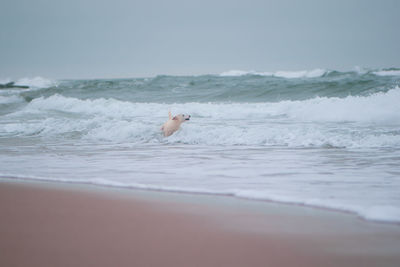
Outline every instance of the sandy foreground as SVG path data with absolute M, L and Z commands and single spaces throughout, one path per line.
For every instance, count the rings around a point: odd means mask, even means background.
M 298 206 L 241 200 L 223 197 L 113 189 L 85 186 L 43 183 L 0 181 L 0 266 L 28 266 L 32 267 L 61 266 L 186 266 L 338 266 L 400 266 L 400 226 L 363 221 L 354 215 Z

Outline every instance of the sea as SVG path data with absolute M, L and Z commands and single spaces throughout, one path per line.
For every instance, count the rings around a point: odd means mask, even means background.
M 39 77 L 16 79 L 15 85 L 28 85 L 30 89 L 12 88 L 0 89 L 0 179 L 25 179 L 99 185 L 99 186 L 222 195 L 259 201 L 272 201 L 325 208 L 354 213 L 367 220 L 400 223 L 400 68 L 374 69 L 356 68 L 350 71 L 318 70 L 264 72 L 235 70 L 214 74 L 191 76 L 178 76 L 160 75 L 152 77 L 119 79 L 55 80 Z M 169 110 L 174 114 L 190 114 L 191 119 L 181 125 L 181 129 L 170 137 L 163 137 L 159 127 L 168 119 Z M 2 79 L 0 83 L 6 83 L 12 80 Z

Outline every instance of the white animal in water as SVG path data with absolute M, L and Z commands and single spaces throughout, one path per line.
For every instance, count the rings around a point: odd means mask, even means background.
M 169 119 L 162 125 L 161 130 L 162 130 L 165 137 L 167 137 L 171 135 L 180 128 L 180 125 L 184 122 L 189 120 L 191 116 L 190 115 L 180 114 L 173 117 L 170 111 L 169 114 Z

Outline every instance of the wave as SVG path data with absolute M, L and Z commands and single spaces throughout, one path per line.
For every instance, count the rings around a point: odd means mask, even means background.
M 224 77 L 233 77 L 250 75 L 267 76 L 271 76 L 274 74 L 271 72 L 261 72 L 251 71 L 235 70 L 231 70 L 229 71 L 223 72 L 219 74 L 219 76 Z
M 26 78 L 21 78 L 15 81 L 15 85 L 28 86 L 31 88 L 36 88 L 34 89 L 42 88 L 46 88 L 56 86 L 58 85 L 58 82 L 54 80 L 47 79 L 39 76 L 32 78 L 24 77 Z
M 284 101 L 276 103 L 191 103 L 173 104 L 151 103 L 135 103 L 113 99 L 103 99 L 85 100 L 56 95 L 34 99 L 21 110 L 7 115 L 7 119 L 15 123 L 0 124 L 1 135 L 18 135 L 52 137 L 62 136 L 96 141 L 154 143 L 179 143 L 213 145 L 249 145 L 307 147 L 393 147 L 400 146 L 400 131 L 396 130 L 400 123 L 400 88 L 396 87 L 386 93 L 379 93 L 364 97 L 352 96 L 345 98 L 317 98 L 301 101 Z M 161 137 L 159 127 L 166 120 L 168 109 L 175 113 L 187 113 L 192 115 L 192 121 L 185 123 L 180 132 L 166 139 Z M 382 126 L 370 129 L 372 125 Z
M 292 118 L 306 121 L 335 122 L 355 122 L 378 123 L 400 124 L 400 99 L 400 88 L 397 86 L 387 92 L 381 92 L 366 96 L 349 96 L 345 98 L 331 97 L 315 97 L 317 98 L 301 101 L 284 101 L 274 104 L 270 105 L 275 107 L 275 114 L 287 114 Z
M 294 101 L 300 101 L 317 97 L 335 97 L 344 98 L 348 96 L 366 96 L 378 92 L 385 92 L 400 82 L 396 76 L 378 76 L 369 71 L 363 74 L 354 71 L 348 72 L 340 72 L 321 69 L 294 72 L 280 71 L 272 73 L 249 71 L 234 71 L 221 74 L 222 76 L 213 75 L 197 76 L 159 76 L 147 79 L 142 78 L 102 80 L 69 80 L 55 81 L 37 77 L 33 79 L 19 79 L 18 84 L 37 86 L 32 89 L 17 90 L 13 89 L 0 90 L 1 95 L 13 94 L 18 95 L 28 102 L 39 97 L 47 97 L 58 94 L 79 99 L 89 99 L 112 98 L 131 102 L 176 103 L 200 102 L 205 103 L 211 102 L 244 103 Z
M 292 79 L 295 78 L 314 78 L 321 77 L 329 72 L 329 71 L 322 69 L 316 69 L 308 71 L 306 70 L 298 71 L 287 71 L 265 72 L 248 71 L 236 70 L 232 70 L 225 72 L 221 73 L 220 76 L 225 77 L 245 76 L 247 75 L 266 76 L 270 76 L 284 78 Z
M 372 73 L 379 76 L 400 76 L 400 70 L 380 70 L 382 71 L 378 71 L 372 72 Z
M 4 96 L 0 95 L 0 104 L 9 104 L 19 102 L 23 102 L 24 100 L 24 99 L 18 96 L 14 95 L 8 96 Z
M 263 72 L 254 71 L 252 70 L 248 71 L 242 70 L 232 70 L 220 73 L 219 76 L 224 77 L 236 77 L 252 75 L 257 76 L 267 76 L 283 78 L 289 79 L 302 78 L 317 78 L 322 77 L 331 73 L 344 74 L 352 72 L 344 72 L 317 68 L 312 70 L 288 71 Z M 363 68 L 355 67 L 353 72 L 359 75 L 366 75 L 371 74 L 379 76 L 400 76 L 400 69 L 390 69 L 370 70 Z
M 313 69 L 315 70 L 307 71 L 306 70 L 300 71 L 278 71 L 274 73 L 275 78 L 276 77 L 289 78 L 314 78 L 321 77 L 327 73 L 328 73 L 328 71 L 323 69 Z
M 41 97 L 33 100 L 26 108 L 24 112 L 34 113 L 40 111 L 58 111 L 89 114 L 100 114 L 109 117 L 117 117 L 121 118 L 129 116 L 140 116 L 142 113 L 152 117 L 157 117 L 165 115 L 165 110 L 173 106 L 185 111 L 191 111 L 202 117 L 206 117 L 221 116 L 225 118 L 240 118 L 244 119 L 253 116 L 259 119 L 262 116 L 287 116 L 290 118 L 302 121 L 335 122 L 360 122 L 389 123 L 400 124 L 400 88 L 397 86 L 387 92 L 381 92 L 365 96 L 349 96 L 345 98 L 331 97 L 318 97 L 311 99 L 299 101 L 283 101 L 275 103 L 192 103 L 173 104 L 151 103 L 134 103 L 127 101 L 122 101 L 110 98 L 106 99 L 102 98 L 91 100 L 90 99 L 84 100 L 64 96 L 56 94 L 47 98 Z

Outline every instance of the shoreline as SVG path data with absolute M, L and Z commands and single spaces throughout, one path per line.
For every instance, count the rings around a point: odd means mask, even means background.
M 22 183 L 34 186 L 49 187 L 58 189 L 65 188 L 80 189 L 86 191 L 104 191 L 110 193 L 123 192 L 128 194 L 133 193 L 137 194 L 142 193 L 147 194 L 168 194 L 185 197 L 192 196 L 215 198 L 224 198 L 236 200 L 240 202 L 244 201 L 276 205 L 289 206 L 307 209 L 313 209 L 326 212 L 338 213 L 344 215 L 352 216 L 359 220 L 369 223 L 373 223 L 391 225 L 400 226 L 400 222 L 396 221 L 391 221 L 367 219 L 355 211 L 348 210 L 337 208 L 294 202 L 289 202 L 267 199 L 262 199 L 242 197 L 230 194 L 187 191 L 148 188 L 132 187 L 127 187 L 101 184 L 97 184 L 82 182 L 76 182 L 40 179 L 36 179 L 16 177 L 0 177 L 0 184 L 9 182 L 12 183 Z
M 101 188 L 89 185 L 85 186 L 47 182 L 6 182 L 0 180 L 0 235 L 0 265 L 5 266 L 268 266 L 363 266 L 398 266 L 400 262 L 400 227 L 361 220 L 351 215 L 305 207 L 250 201 L 216 196 L 188 195 L 178 193 L 146 192 L 138 190 Z

